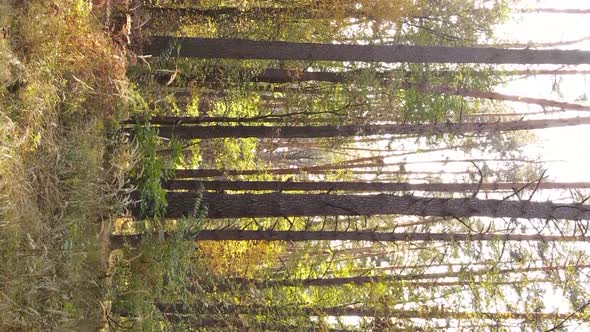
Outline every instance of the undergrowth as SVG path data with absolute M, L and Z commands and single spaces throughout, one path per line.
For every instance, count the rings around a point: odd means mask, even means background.
M 7 33 L 0 43 L 0 260 L 0 331 L 93 331 L 105 325 L 108 303 L 101 300 L 106 297 L 104 283 L 107 268 L 109 227 L 112 215 L 120 212 L 123 206 L 117 196 L 124 184 L 123 175 L 128 167 L 124 157 L 130 155 L 107 133 L 113 133 L 118 120 L 125 117 L 126 97 L 125 61 L 122 53 L 112 46 L 112 42 L 93 18 L 90 3 L 82 0 L 18 1 L 0 0 L 0 25 Z
M 204 219 L 200 215 L 195 217 L 166 222 L 162 220 L 154 219 L 147 223 L 143 223 L 142 229 L 135 229 L 145 234 L 138 249 L 127 245 L 112 254 L 112 313 L 109 318 L 109 326 L 111 330 L 141 331 L 166 331 L 172 326 L 179 328 L 179 324 L 174 324 L 165 319 L 157 308 L 158 303 L 181 301 L 185 303 L 195 303 L 202 299 L 204 294 L 199 284 L 207 282 L 204 278 L 207 274 L 197 262 L 197 245 L 189 239 L 195 235 L 202 226 Z M 168 231 L 171 236 L 164 237 L 163 231 Z

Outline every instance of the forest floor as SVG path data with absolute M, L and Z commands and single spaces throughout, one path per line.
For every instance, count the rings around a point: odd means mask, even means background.
M 104 0 L 93 3 L 83 0 L 0 0 L 0 331 L 96 331 L 107 324 L 109 307 L 108 298 L 108 238 L 113 217 L 124 208 L 117 196 L 124 184 L 124 175 L 133 157 L 113 138 L 117 122 L 127 117 L 127 104 L 129 89 L 126 77 L 127 59 L 121 47 L 112 38 L 113 33 L 96 18 Z

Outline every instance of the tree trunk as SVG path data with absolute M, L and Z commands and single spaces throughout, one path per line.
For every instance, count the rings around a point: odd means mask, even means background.
M 508 48 L 554 48 L 562 46 L 567 46 L 577 44 L 585 41 L 590 40 L 590 37 L 577 38 L 579 39 L 550 42 L 540 42 L 518 43 L 502 43 L 499 45 L 493 45 L 497 47 Z
M 531 279 L 529 280 L 501 281 L 478 280 L 474 281 L 440 281 L 418 282 L 409 282 L 404 284 L 405 287 L 433 288 L 436 287 L 455 287 L 460 286 L 475 287 L 479 285 L 484 286 L 488 286 L 492 285 L 497 286 L 518 286 L 535 284 L 540 283 L 552 283 L 553 281 L 549 279 Z
M 549 202 L 518 201 L 493 199 L 483 200 L 472 198 L 435 198 L 406 195 L 402 196 L 389 194 L 365 195 L 296 194 L 269 193 L 265 194 L 228 194 L 207 192 L 202 195 L 204 204 L 208 207 L 208 218 L 280 217 L 301 216 L 361 216 L 394 214 L 405 215 L 428 216 L 468 217 L 475 216 L 497 218 L 534 218 L 547 219 L 590 220 L 590 206 L 582 204 L 557 204 Z M 180 192 L 168 192 L 166 198 L 168 205 L 166 218 L 175 218 L 192 215 L 200 193 Z M 137 204 L 131 208 L 134 216 L 140 216 Z
M 527 8 L 523 9 L 519 9 L 518 11 L 524 13 L 542 13 L 563 14 L 590 14 L 590 9 L 577 9 L 571 8 L 573 9 L 557 8 Z
M 557 101 L 552 99 L 525 97 L 509 95 L 493 92 L 463 88 L 456 88 L 441 85 L 435 86 L 431 86 L 406 82 L 402 79 L 398 86 L 408 89 L 414 89 L 428 93 L 438 93 L 485 99 L 509 101 L 533 104 L 548 107 L 554 107 L 572 110 L 590 111 L 590 106 L 580 104 Z M 341 83 L 345 83 L 353 77 L 354 73 L 318 72 L 299 72 L 280 69 L 266 69 L 261 74 L 249 78 L 249 80 L 254 82 L 277 83 L 283 83 L 307 81 L 317 81 Z M 392 73 L 379 73 L 383 78 L 382 84 L 387 85 L 393 82 L 389 77 Z M 165 81 L 170 80 L 166 76 Z M 532 75 L 537 72 L 531 71 Z M 249 75 L 244 74 L 245 78 Z M 219 76 L 218 80 L 222 79 Z
M 313 81 L 335 83 L 353 83 L 355 78 L 368 70 L 357 70 L 336 72 L 334 71 L 304 71 L 270 68 L 265 69 L 259 74 L 253 75 L 251 70 L 245 68 L 240 70 L 238 76 L 243 79 L 251 82 L 268 83 L 288 83 Z M 581 75 L 590 74 L 590 70 L 555 70 L 545 69 L 535 70 L 530 69 L 526 70 L 512 70 L 496 71 L 496 75 L 513 76 L 568 75 Z M 393 70 L 382 72 L 374 72 L 374 75 L 381 80 L 381 85 L 388 85 L 399 80 L 408 84 L 412 84 L 406 80 L 412 77 L 413 71 Z M 224 82 L 227 78 L 222 67 L 213 70 L 201 80 L 204 83 L 208 82 L 213 83 Z M 433 76 L 440 78 L 451 78 L 457 73 L 450 71 L 432 71 Z M 473 76 L 484 78 L 490 75 L 484 72 L 474 72 Z M 169 82 L 171 73 L 162 73 L 164 76 L 161 80 L 165 82 Z M 189 81 L 197 79 L 195 77 L 187 76 L 181 73 L 181 77 Z M 579 42 L 590 39 L 590 37 L 586 37 L 575 41 Z
M 194 8 L 180 7 L 153 6 L 155 7 L 147 7 L 148 10 L 165 16 L 166 17 L 172 17 L 176 18 L 181 17 L 203 16 L 213 18 L 219 18 L 225 16 L 240 16 L 253 17 L 268 16 L 287 15 L 292 16 L 300 13 L 311 14 L 306 8 L 300 7 L 296 8 L 263 7 L 258 7 L 246 10 L 235 7 L 202 8 L 192 7 Z
M 209 190 L 221 192 L 226 190 L 251 191 L 267 190 L 280 192 L 283 191 L 345 191 L 370 192 L 415 191 L 454 192 L 464 192 L 480 190 L 485 191 L 501 190 L 542 189 L 569 189 L 590 188 L 590 183 L 585 182 L 575 183 L 552 183 L 546 182 L 534 183 L 485 183 L 479 184 L 475 183 L 471 184 L 467 183 L 420 183 L 422 184 L 408 183 L 376 182 L 296 182 L 274 181 L 208 181 L 186 180 L 171 180 L 163 183 L 161 187 L 171 190 Z
M 168 320 L 175 323 L 188 322 L 191 327 L 212 329 L 216 328 L 221 331 L 236 331 L 230 328 L 240 328 L 237 331 L 262 331 L 287 332 L 300 331 L 305 327 L 305 331 L 314 332 L 361 332 L 361 330 L 355 329 L 332 328 L 323 326 L 308 326 L 292 325 L 279 322 L 273 323 L 261 321 L 255 321 L 245 324 L 237 315 L 233 317 L 225 317 L 225 319 L 217 318 L 209 316 L 199 316 L 194 314 L 194 312 L 203 310 L 194 310 L 185 314 L 177 313 L 174 311 L 169 312 L 163 311 L 164 316 Z M 175 304 L 159 303 L 162 311 L 167 309 L 174 310 L 174 308 L 180 310 L 184 304 Z M 391 332 L 396 332 L 399 330 L 391 330 Z
M 587 105 L 565 102 L 550 99 L 526 97 L 513 95 L 508 95 L 500 93 L 462 88 L 455 88 L 448 86 L 423 86 L 418 89 L 425 92 L 448 94 L 474 98 L 507 101 L 531 104 L 539 105 L 545 107 L 552 107 L 570 110 L 585 111 L 590 111 L 590 106 Z
M 314 72 L 279 69 L 268 68 L 257 74 L 253 74 L 252 69 L 244 68 L 239 70 L 237 74 L 233 74 L 241 81 L 264 83 L 287 83 L 311 81 L 317 81 L 337 83 L 344 83 L 353 72 Z M 221 66 L 220 68 L 209 68 L 205 76 L 199 77 L 191 74 L 168 72 L 153 72 L 152 75 L 158 83 L 164 85 L 169 83 L 174 73 L 176 77 L 180 82 L 188 82 L 195 81 L 204 84 L 209 83 L 215 85 L 227 82 L 227 76 L 224 72 L 224 70 Z
M 233 18 L 242 17 L 253 19 L 262 19 L 265 17 L 272 17 L 283 16 L 294 20 L 317 19 L 334 19 L 334 13 L 327 10 L 315 10 L 309 7 L 257 7 L 249 9 L 243 9 L 235 7 L 201 8 L 183 8 L 163 7 L 150 7 L 149 10 L 168 17 L 181 18 L 190 18 L 196 16 L 200 16 L 209 17 L 215 19 L 219 19 L 225 16 Z M 362 18 L 367 18 L 366 12 L 360 10 L 346 9 L 344 15 L 345 17 L 361 19 Z
M 423 63 L 487 63 L 510 64 L 586 64 L 590 63 L 590 51 L 568 50 L 546 50 L 482 48 L 419 46 L 396 45 L 392 46 L 325 44 L 261 41 L 234 39 L 214 39 L 185 37 L 181 38 L 162 36 L 156 36 L 151 38 L 151 44 L 145 48 L 144 53 L 157 56 L 171 47 L 179 46 L 178 57 L 207 58 L 264 59 L 285 60 L 324 61 L 351 61 L 396 63 L 400 62 Z
M 427 269 L 441 269 L 456 268 L 465 269 L 468 267 L 485 267 L 490 264 L 484 262 L 468 263 L 445 263 L 443 262 L 438 264 L 424 264 L 402 265 L 396 265 L 376 267 L 356 268 L 349 270 L 353 274 L 366 275 L 373 272 L 384 273 L 390 274 L 392 271 L 399 270 L 408 271 L 412 269 L 424 270 Z M 375 256 L 383 256 L 391 254 L 394 251 L 384 251 L 381 253 L 378 252 L 370 253 Z M 515 263 L 512 261 L 502 261 L 493 263 L 496 265 L 510 265 Z M 534 260 L 527 262 L 530 264 L 545 264 L 543 260 L 540 259 Z M 336 262 L 344 261 L 346 259 L 357 259 L 353 254 L 349 257 L 345 257 L 341 260 Z M 398 272 L 392 272 L 395 273 L 400 273 Z M 521 281 L 525 282 L 526 280 Z
M 234 169 L 227 170 L 221 169 L 179 169 L 175 170 L 175 178 L 200 178 L 224 176 L 251 175 L 259 175 L 263 174 L 278 175 L 319 174 L 325 174 L 339 169 L 362 168 L 373 168 L 390 166 L 382 164 L 364 164 L 360 165 L 338 165 L 316 166 L 293 168 L 271 169 L 266 170 L 262 169 L 238 170 Z M 422 176 L 433 176 L 445 174 L 468 174 L 470 171 L 430 171 L 412 172 L 396 170 L 395 171 L 379 170 L 364 170 L 362 171 L 354 170 L 348 172 L 355 174 L 393 175 Z M 499 171 L 488 172 L 485 174 L 496 174 L 513 172 L 516 168 L 497 170 Z
M 288 315 L 321 316 L 346 316 L 409 319 L 450 319 L 469 320 L 473 319 L 508 320 L 561 320 L 568 318 L 582 317 L 584 313 L 563 313 L 515 312 L 474 312 L 441 310 L 437 308 L 430 308 L 423 310 L 406 310 L 394 308 L 347 307 L 343 306 L 331 307 L 309 307 L 290 305 L 281 306 L 249 305 L 223 305 L 204 307 L 187 305 L 183 303 L 164 303 L 160 302 L 155 305 L 162 313 L 179 314 L 217 313 L 226 314 L 255 314 L 262 315 L 272 312 L 282 312 Z
M 433 279 L 436 280 L 446 278 L 464 278 L 468 280 L 474 276 L 489 275 L 505 275 L 519 273 L 543 272 L 547 273 L 564 270 L 581 269 L 590 268 L 590 265 L 565 265 L 561 266 L 551 266 L 520 268 L 498 269 L 493 268 L 485 269 L 453 271 L 454 272 L 426 273 L 400 274 L 395 274 L 375 276 L 338 277 L 332 278 L 287 279 L 274 279 L 270 280 L 260 279 L 232 278 L 225 279 L 222 285 L 218 285 L 218 289 L 244 288 L 249 287 L 259 288 L 278 287 L 308 287 L 315 286 L 320 287 L 350 285 L 360 285 L 383 282 L 411 282 L 419 280 Z
M 448 233 L 390 233 L 363 231 L 257 231 L 235 230 L 203 230 L 196 234 L 190 235 L 190 239 L 197 241 L 289 241 L 297 242 L 302 241 L 368 241 L 391 242 L 435 241 L 448 242 L 483 241 L 543 241 L 580 242 L 589 241 L 590 237 L 581 235 L 564 236 L 560 235 L 516 234 L 494 234 L 490 233 L 480 234 Z M 133 247 L 138 247 L 142 242 L 143 234 L 136 234 L 132 235 L 111 235 L 111 249 L 119 249 L 126 243 Z M 172 233 L 164 233 L 165 237 L 169 237 Z
M 368 70 L 357 70 L 336 72 L 334 71 L 304 71 L 272 68 L 268 68 L 257 74 L 253 74 L 252 69 L 244 68 L 239 70 L 237 75 L 240 80 L 244 81 L 275 84 L 280 83 L 288 83 L 313 81 L 335 83 L 354 83 L 354 78 Z M 227 81 L 227 76 L 223 67 L 207 68 L 207 74 L 203 77 L 198 77 L 189 73 L 165 72 L 157 72 L 151 73 L 160 84 L 167 84 L 172 78 L 173 73 L 182 82 L 196 81 L 202 84 L 209 83 L 215 84 Z M 512 76 L 521 75 L 529 76 L 534 75 L 577 75 L 590 74 L 589 70 L 508 70 L 504 71 L 497 71 L 498 75 Z M 387 85 L 397 80 L 404 81 L 412 77 L 412 71 L 391 70 L 383 72 L 375 72 L 374 74 L 378 79 L 382 80 L 381 85 Z M 445 77 L 451 78 L 456 73 L 451 71 L 433 71 L 433 75 L 440 78 Z M 474 72 L 473 75 L 484 78 L 490 74 L 483 72 Z
M 374 168 L 386 166 L 384 164 L 378 163 L 374 163 L 370 164 L 346 164 L 336 165 L 334 164 L 294 168 L 288 168 L 270 169 L 266 170 L 262 169 L 238 170 L 208 169 L 179 169 L 175 170 L 175 178 L 197 178 L 223 176 L 246 175 L 258 175 L 262 174 L 285 175 L 294 175 L 307 173 L 310 174 L 325 174 L 335 170 L 362 168 Z
M 379 125 L 375 124 L 361 125 L 345 125 L 339 126 L 335 125 L 317 126 L 175 126 L 164 126 L 158 127 L 159 135 L 163 137 L 174 137 L 186 139 L 197 139 L 239 137 L 274 138 L 307 138 L 330 137 L 351 137 L 381 135 L 404 135 L 415 134 L 419 135 L 454 134 L 458 135 L 467 133 L 498 132 L 522 130 L 530 130 L 557 127 L 574 126 L 586 124 L 590 124 L 590 117 L 550 119 L 519 121 L 510 121 L 487 123 L 473 123 L 419 124 L 395 124 Z
M 288 122 L 291 115 L 286 114 L 284 115 L 279 115 L 259 116 L 240 118 L 235 117 L 215 116 L 212 117 L 208 116 L 189 117 L 177 116 L 154 116 L 148 119 L 138 118 L 134 118 L 124 121 L 125 124 L 145 123 L 149 121 L 153 125 L 168 125 L 179 126 L 189 124 L 214 123 L 214 122 L 239 123 L 251 123 L 272 122 L 283 123 Z

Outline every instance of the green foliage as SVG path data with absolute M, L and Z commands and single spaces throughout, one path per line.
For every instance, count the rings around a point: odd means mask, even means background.
M 112 328 L 135 331 L 167 331 L 172 323 L 166 321 L 155 305 L 159 302 L 174 302 L 179 301 L 186 304 L 197 303 L 202 300 L 203 295 L 200 291 L 199 282 L 205 282 L 207 278 L 207 271 L 201 268 L 197 261 L 197 247 L 195 243 L 189 240 L 202 228 L 203 218 L 206 212 L 199 202 L 195 202 L 197 212 L 195 218 L 184 218 L 165 223 L 154 219 L 137 230 L 145 233 L 139 250 L 126 248 L 115 254 L 112 269 L 112 286 L 110 295 L 113 302 L 111 311 L 117 315 Z M 168 235 L 164 236 L 164 231 L 168 231 Z
M 475 68 L 471 66 L 458 66 L 454 68 L 440 65 L 418 64 L 409 64 L 401 66 L 407 71 L 408 75 L 405 79 L 397 84 L 402 86 L 397 91 L 397 98 L 403 101 L 403 108 L 400 115 L 404 121 L 442 123 L 447 121 L 458 122 L 465 116 L 479 110 L 485 101 L 469 99 L 457 94 L 434 91 L 430 92 L 431 87 L 443 87 L 451 91 L 463 89 L 481 91 L 489 91 L 499 83 L 499 79 L 490 67 Z
M 150 127 L 149 123 L 135 125 L 133 133 L 134 141 L 137 147 L 139 158 L 135 167 L 130 171 L 129 175 L 132 184 L 136 187 L 140 197 L 141 216 L 157 218 L 164 215 L 167 204 L 164 191 L 161 186 L 162 181 L 169 180 L 174 177 L 174 166 L 180 162 L 182 154 L 182 147 L 181 143 L 175 140 L 171 140 L 165 143 L 159 138 L 157 128 Z M 166 152 L 165 156 L 162 156 L 162 151 Z
M 434 6 L 428 1 L 420 1 L 418 5 L 422 14 L 416 17 L 408 17 L 403 19 L 403 25 L 390 38 L 396 42 L 407 42 L 417 45 L 465 46 L 471 46 L 488 42 L 493 38 L 493 28 L 508 18 L 509 1 L 504 0 L 496 1 L 490 5 L 482 3 L 476 0 L 439 0 Z

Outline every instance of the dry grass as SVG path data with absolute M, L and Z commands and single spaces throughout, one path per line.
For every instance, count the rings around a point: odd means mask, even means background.
M 93 20 L 88 2 L 80 0 L 46 0 L 18 1 L 0 0 L 0 27 L 8 32 L 5 38 L 0 37 L 0 260 L 0 331 L 92 331 L 100 327 L 104 321 L 103 285 L 108 253 L 105 245 L 111 215 L 122 208 L 114 194 L 121 188 L 124 165 L 116 157 L 116 142 L 109 141 L 107 133 L 118 118 L 127 116 L 119 111 L 125 104 L 125 63 L 121 54 Z

